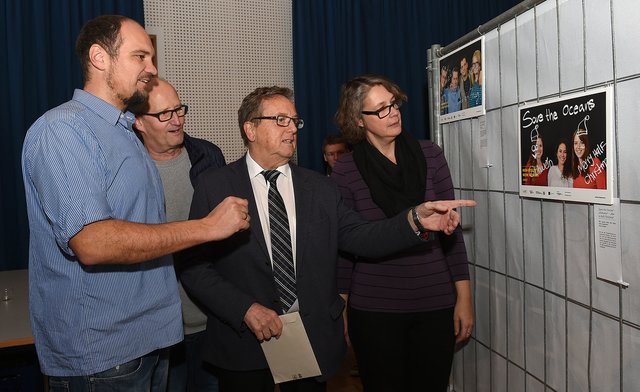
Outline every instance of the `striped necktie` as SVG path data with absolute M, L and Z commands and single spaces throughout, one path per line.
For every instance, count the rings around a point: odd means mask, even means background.
M 276 170 L 265 170 L 261 173 L 270 184 L 268 191 L 269 221 L 273 267 L 273 274 L 283 308 L 283 312 L 287 312 L 296 301 L 296 282 L 292 251 L 289 223 L 284 203 L 282 198 L 277 188 L 276 182 L 278 177 L 281 173 Z

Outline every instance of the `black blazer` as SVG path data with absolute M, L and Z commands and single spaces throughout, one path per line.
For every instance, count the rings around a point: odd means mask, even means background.
M 252 228 L 219 242 L 211 242 L 182 252 L 176 259 L 184 287 L 207 310 L 208 320 L 203 358 L 216 366 L 231 370 L 253 370 L 269 368 L 256 337 L 243 321 L 246 311 L 255 302 L 279 312 L 279 300 L 273 278 L 270 258 L 261 227 L 245 158 L 239 160 L 224 167 L 205 171 L 198 179 L 191 208 L 191 219 L 204 217 L 227 196 L 231 195 L 248 199 Z M 291 164 L 296 210 L 296 257 L 297 291 L 301 316 L 322 373 L 321 379 L 325 380 L 335 373 L 341 364 L 345 353 L 342 313 L 344 302 L 338 293 L 336 275 L 338 249 L 366 257 L 379 257 L 422 242 L 409 227 L 406 212 L 388 220 L 369 223 L 344 204 L 336 186 L 330 179 L 315 172 Z

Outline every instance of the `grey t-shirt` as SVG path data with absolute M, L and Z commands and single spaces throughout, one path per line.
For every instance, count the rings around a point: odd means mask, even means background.
M 187 220 L 189 216 L 190 206 L 194 191 L 189 175 L 191 164 L 188 154 L 184 148 L 183 148 L 179 156 L 170 160 L 154 161 L 161 177 L 164 190 L 167 221 L 169 222 Z M 191 300 L 186 293 L 181 283 L 178 281 L 180 295 L 182 303 L 182 312 L 184 331 L 185 335 L 191 334 L 205 330 L 206 326 L 207 317 Z

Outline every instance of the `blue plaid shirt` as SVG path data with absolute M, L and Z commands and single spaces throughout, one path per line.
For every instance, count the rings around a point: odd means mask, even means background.
M 29 268 L 30 309 L 32 328 L 42 371 L 50 376 L 76 376 L 97 373 L 180 341 L 183 337 L 180 301 L 171 256 L 132 265 L 83 266 L 69 247 L 68 241 L 87 224 L 111 218 L 150 224 L 163 223 L 165 219 L 162 183 L 154 164 L 132 130 L 133 116 L 82 90 L 76 90 L 72 100 L 47 112 L 32 125 L 25 138 L 22 155 L 22 165 L 30 227 Z

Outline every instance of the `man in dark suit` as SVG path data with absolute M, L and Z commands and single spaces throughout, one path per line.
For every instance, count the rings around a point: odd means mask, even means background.
M 228 195 L 249 199 L 250 229 L 221 242 L 212 242 L 186 251 L 179 263 L 184 269 L 181 274 L 182 282 L 189 292 L 206 307 L 209 313 L 203 358 L 217 367 L 221 392 L 273 391 L 274 384 L 260 345 L 261 341 L 280 336 L 282 329 L 279 314 L 299 311 L 322 373 L 321 377 L 298 380 L 280 384 L 280 391 L 325 391 L 327 380 L 341 365 L 345 351 L 343 316 L 344 300 L 338 295 L 336 275 L 338 249 L 362 256 L 379 257 L 421 243 L 427 231 L 444 231 L 450 235 L 459 223 L 459 216 L 452 208 L 476 204 L 472 201 L 449 201 L 424 203 L 391 219 L 369 223 L 345 206 L 335 185 L 327 177 L 289 163 L 295 151 L 297 132 L 304 124 L 297 114 L 290 89 L 273 86 L 256 89 L 244 99 L 238 113 L 240 130 L 248 152 L 243 158 L 223 168 L 203 172 L 196 185 L 190 214 L 192 218 L 203 216 Z M 294 279 L 287 291 L 293 296 L 289 300 L 283 299 L 282 274 L 279 264 L 283 251 L 277 247 L 283 236 L 274 226 L 271 193 L 277 187 L 285 209 L 286 240 L 290 242 Z M 274 179 L 264 170 L 278 170 Z

